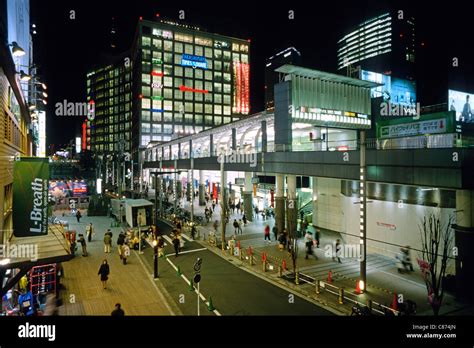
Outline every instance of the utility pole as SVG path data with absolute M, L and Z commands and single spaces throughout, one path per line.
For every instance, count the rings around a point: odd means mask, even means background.
M 225 242 L 226 222 L 226 213 L 227 215 L 226 206 L 227 203 L 225 197 L 226 177 L 224 169 L 224 161 L 222 160 L 220 164 L 220 174 L 221 183 L 220 187 L 221 213 L 221 247 L 222 251 L 225 251 Z
M 360 281 L 362 282 L 360 288 L 363 292 L 366 287 L 366 244 L 367 240 L 366 235 L 367 208 L 367 204 L 366 167 L 366 147 L 365 130 L 360 130 L 360 179 L 359 183 L 360 195 Z

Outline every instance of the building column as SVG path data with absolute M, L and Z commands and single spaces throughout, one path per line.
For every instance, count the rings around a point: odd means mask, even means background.
M 297 212 L 298 204 L 296 190 L 296 175 L 287 175 L 287 227 L 290 238 L 294 238 L 296 236 L 297 226 Z
M 265 121 L 261 121 L 261 129 L 262 143 L 261 152 L 266 153 L 267 151 L 267 122 Z
M 283 174 L 276 174 L 276 181 L 275 204 L 275 223 L 279 233 L 282 232 L 285 227 L 285 204 L 284 187 L 285 183 Z
M 199 170 L 199 184 L 198 188 L 199 192 L 199 206 L 204 206 L 206 202 L 205 199 L 205 188 L 204 179 L 204 175 L 202 170 Z
M 235 152 L 237 145 L 237 135 L 236 128 L 232 128 L 231 145 L 232 150 L 234 150 Z
M 317 208 L 318 190 L 317 183 L 318 181 L 316 177 L 311 177 L 312 195 L 312 224 L 313 226 L 317 226 L 318 221 L 317 220 Z
M 458 257 L 457 255 L 455 264 L 456 284 L 456 294 L 460 297 L 470 300 L 474 300 L 474 284 L 472 280 L 474 276 L 474 255 L 472 252 L 474 245 L 474 191 L 466 190 L 456 190 L 456 210 L 455 223 L 453 226 L 455 235 L 453 245 L 457 247 Z M 447 273 L 454 273 L 449 271 L 449 266 Z
M 213 136 L 212 132 L 209 136 L 210 140 L 209 147 L 210 154 L 209 157 L 213 157 L 214 155 L 214 147 Z
M 253 221 L 253 195 L 252 176 L 252 172 L 245 172 L 244 192 L 243 193 L 244 214 L 246 215 L 247 220 L 252 221 Z

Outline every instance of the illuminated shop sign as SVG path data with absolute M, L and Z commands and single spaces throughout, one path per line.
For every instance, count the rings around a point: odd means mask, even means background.
M 397 125 L 393 125 L 381 127 L 381 137 L 384 138 L 400 137 L 409 136 L 413 136 L 425 134 L 446 133 L 447 131 L 446 123 L 446 119 L 436 119 L 434 120 L 430 120 L 418 122 L 401 124 Z
M 239 114 L 248 114 L 249 112 L 249 64 L 245 63 L 237 62 L 233 62 L 233 78 L 234 83 L 233 104 L 233 112 Z
M 153 112 L 158 112 L 162 113 L 165 111 L 162 109 L 157 109 L 151 108 L 153 109 L 149 109 Z
M 156 89 L 161 89 L 163 88 L 163 84 L 156 83 L 152 83 L 151 86 L 151 88 Z
M 152 60 L 152 64 L 163 64 L 162 60 L 161 59 L 157 59 L 153 58 Z
M 310 121 L 313 124 L 331 125 L 331 122 L 334 126 L 343 125 L 351 127 L 352 126 L 356 128 L 367 128 L 372 122 L 368 119 L 368 115 L 354 112 L 327 109 L 310 107 L 301 107 L 296 109 L 291 106 L 290 112 L 293 118 Z
M 183 54 L 181 62 L 182 67 L 183 66 L 189 66 L 195 68 L 199 68 L 206 69 L 208 68 L 206 58 L 202 56 L 196 56 L 187 54 Z
M 152 76 L 156 76 L 160 77 L 164 76 L 164 73 L 162 72 L 156 71 L 152 71 Z
M 208 93 L 208 90 L 195 89 L 193 88 L 182 85 L 179 87 L 180 91 L 185 92 L 204 93 Z

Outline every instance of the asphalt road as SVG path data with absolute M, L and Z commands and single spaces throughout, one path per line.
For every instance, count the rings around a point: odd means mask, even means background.
M 332 313 L 318 306 L 255 276 L 243 270 L 224 259 L 205 249 L 198 243 L 191 241 L 187 241 L 180 255 L 175 258 L 173 246 L 167 240 L 164 254 L 174 254 L 167 258 L 176 266 L 180 268 L 181 273 L 188 279 L 192 278 L 194 274 L 193 266 L 197 258 L 202 258 L 200 291 L 208 301 L 211 296 L 213 304 L 220 314 L 226 315 L 333 315 Z M 173 299 L 184 315 L 197 315 L 197 295 L 194 291 L 190 291 L 190 286 L 182 277 L 178 276 L 176 271 L 165 258 L 159 258 L 159 273 L 161 282 Z M 151 274 L 153 269 L 153 249 L 149 247 L 144 250 L 143 258 Z M 215 315 L 215 313 L 208 310 L 204 302 L 200 301 L 200 315 Z M 168 225 L 162 223 L 157 227 L 162 234 L 169 236 L 171 229 Z

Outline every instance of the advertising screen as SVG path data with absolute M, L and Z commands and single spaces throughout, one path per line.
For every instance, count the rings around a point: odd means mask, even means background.
M 415 82 L 390 76 L 384 74 L 363 70 L 361 70 L 360 77 L 363 80 L 383 84 L 383 86 L 377 87 L 371 89 L 371 98 L 382 97 L 388 101 L 388 100 L 393 104 L 408 105 L 412 105 L 416 103 L 416 86 Z
M 453 90 L 448 90 L 449 111 L 456 111 L 456 121 L 471 123 L 473 119 L 473 115 L 471 107 L 472 97 L 472 93 L 465 92 Z
M 87 195 L 87 184 L 85 180 L 51 180 L 49 187 L 49 192 L 51 196 L 57 199 L 68 197 L 79 197 Z

